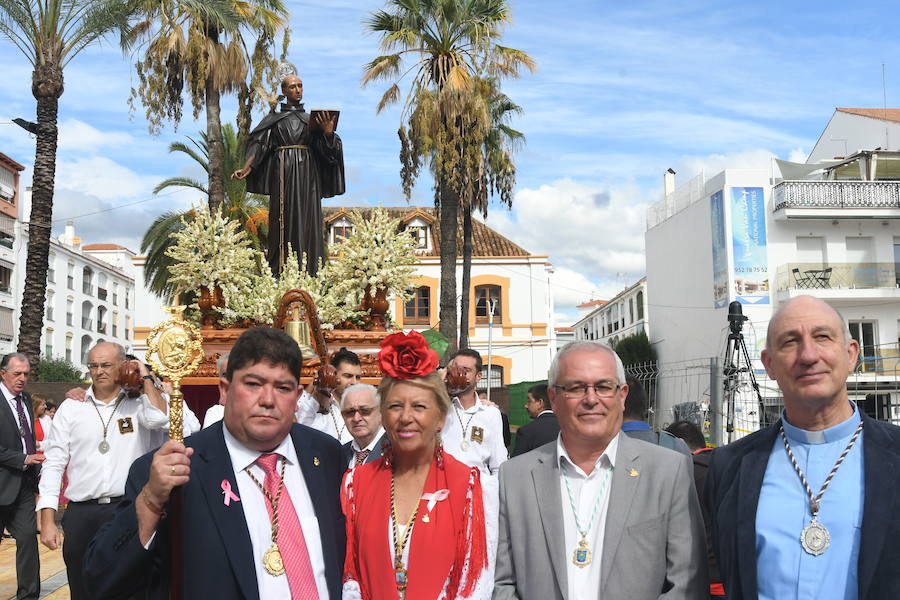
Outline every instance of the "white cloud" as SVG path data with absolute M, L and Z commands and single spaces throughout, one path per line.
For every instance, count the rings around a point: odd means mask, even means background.
M 73 118 L 63 121 L 59 126 L 59 137 L 58 142 L 60 150 L 72 150 L 88 152 L 131 145 L 136 142 L 130 134 L 116 131 L 102 131 L 82 121 Z
M 697 175 L 702 171 L 707 179 L 716 175 L 725 169 L 755 169 L 770 170 L 772 159 L 777 157 L 774 153 L 766 149 L 758 148 L 735 153 L 721 154 L 717 153 L 705 156 L 683 156 L 676 160 L 672 166 L 678 175 L 678 185 L 686 182 Z
M 117 200 L 140 197 L 151 197 L 153 187 L 165 177 L 149 174 L 140 174 L 106 157 L 96 156 L 60 161 L 57 166 L 56 179 L 57 189 L 64 189 L 81 192 L 103 200 Z
M 489 215 L 488 224 L 534 254 L 548 255 L 555 266 L 583 273 L 592 280 L 613 277 L 618 273 L 638 275 L 644 271 L 643 237 L 647 201 L 638 187 L 628 184 L 605 188 L 564 179 L 535 189 L 523 189 L 516 193 L 514 200 L 515 220 L 507 212 L 496 210 Z

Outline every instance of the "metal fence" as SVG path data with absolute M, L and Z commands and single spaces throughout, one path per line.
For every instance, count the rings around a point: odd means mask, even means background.
M 649 409 L 649 423 L 656 429 L 664 428 L 674 421 L 685 419 L 700 425 L 710 442 L 720 445 L 729 441 L 726 429 L 727 409 L 724 390 L 725 378 L 723 360 L 720 356 L 710 358 L 666 363 L 652 362 L 627 366 L 625 370 L 642 384 L 647 393 Z M 860 360 L 847 382 L 850 399 L 856 402 L 861 410 L 873 418 L 900 425 L 900 348 L 897 343 L 866 346 L 861 352 Z M 749 373 L 739 373 L 736 383 L 733 439 L 737 439 L 775 422 L 781 415 L 783 400 L 776 381 L 769 379 L 758 358 L 754 356 L 752 366 L 760 391 L 761 403 L 752 387 Z

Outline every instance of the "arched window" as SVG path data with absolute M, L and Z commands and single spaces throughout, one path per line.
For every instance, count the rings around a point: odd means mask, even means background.
M 87 295 L 93 295 L 93 270 L 88 266 L 83 267 L 83 293 Z
M 102 334 L 106 334 L 107 330 L 107 311 L 108 309 L 104 306 L 101 305 L 97 307 L 97 332 Z
M 82 329 L 89 330 L 93 330 L 93 323 L 91 315 L 93 307 L 92 303 L 86 300 L 82 304 L 82 312 L 81 325 Z
M 634 305 L 634 301 L 633 299 L 629 299 L 629 323 L 633 323 L 635 319 Z
M 72 361 L 73 343 L 73 337 L 72 333 L 67 333 L 65 339 L 65 359 L 68 361 Z
M 489 384 L 491 389 L 496 389 L 503 386 L 504 376 L 503 368 L 501 365 L 493 364 L 490 365 L 490 372 L 488 372 L 488 365 L 484 364 L 482 371 L 482 377 L 477 387 L 480 390 L 488 389 Z
M 46 297 L 46 303 L 45 307 L 46 313 L 45 318 L 49 321 L 54 321 L 54 307 L 55 295 L 52 290 L 47 290 Z
M 101 300 L 107 300 L 107 291 L 108 287 L 107 276 L 106 274 L 101 272 L 98 277 L 98 298 Z
M 637 312 L 638 320 L 644 319 L 644 296 L 643 291 L 639 291 L 637 295 Z
M 86 365 L 88 361 L 88 354 L 92 346 L 92 338 L 88 335 L 83 335 L 81 339 L 81 363 Z
M 476 324 L 488 324 L 491 308 L 493 308 L 493 322 L 498 323 L 502 320 L 501 289 L 499 285 L 481 285 L 475 287 L 475 310 Z
M 430 294 L 431 290 L 429 286 L 421 286 L 412 290 L 412 298 L 405 303 L 404 314 L 404 324 L 422 324 L 426 325 L 430 323 Z

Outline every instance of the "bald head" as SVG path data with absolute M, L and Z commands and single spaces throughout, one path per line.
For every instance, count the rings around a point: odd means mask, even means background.
M 774 338 L 785 329 L 786 324 L 796 320 L 799 315 L 817 314 L 823 322 L 829 322 L 836 327 L 843 337 L 843 341 L 845 345 L 849 344 L 852 338 L 847 323 L 840 314 L 829 304 L 818 298 L 806 295 L 802 295 L 791 299 L 781 306 L 770 319 L 767 330 L 766 349 L 771 351 Z

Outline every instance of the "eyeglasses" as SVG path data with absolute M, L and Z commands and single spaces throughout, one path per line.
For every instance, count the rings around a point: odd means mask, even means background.
M 107 371 L 115 366 L 119 363 L 106 362 L 102 363 L 87 363 L 89 370 L 94 371 L 100 370 Z
M 348 408 L 341 411 L 342 415 L 347 418 L 351 417 L 357 412 L 359 412 L 360 416 L 365 417 L 369 416 L 375 411 L 375 407 L 359 407 L 357 408 Z
M 603 381 L 592 384 L 575 383 L 566 385 L 553 385 L 554 389 L 562 391 L 565 396 L 570 399 L 581 399 L 587 396 L 588 389 L 593 389 L 594 393 L 600 398 L 607 399 L 612 398 L 622 386 L 608 381 Z

